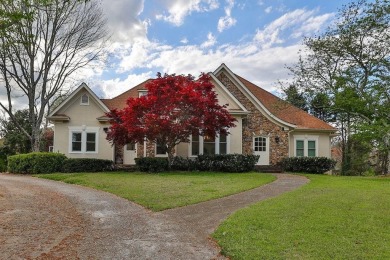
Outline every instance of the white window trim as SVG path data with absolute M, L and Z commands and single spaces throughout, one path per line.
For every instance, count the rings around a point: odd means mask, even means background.
M 80 105 L 85 105 L 85 106 L 89 105 L 89 102 L 90 98 L 88 94 L 86 93 L 85 93 L 81 95 L 80 100 Z M 83 96 L 86 95 L 88 99 L 88 102 L 83 102 Z
M 98 153 L 99 141 L 99 133 L 100 127 L 87 127 L 84 125 L 82 126 L 72 127 L 68 127 L 69 131 L 68 154 L 96 154 Z M 82 134 L 81 141 L 81 151 L 72 151 L 72 137 L 73 133 L 80 133 Z M 95 151 L 86 151 L 86 143 L 87 133 L 95 133 Z
M 298 141 L 303 141 L 304 143 L 304 157 L 308 157 L 308 141 L 315 141 L 315 146 L 316 150 L 315 153 L 316 153 L 315 157 L 318 157 L 319 137 L 320 136 L 312 135 L 296 135 L 298 136 L 294 136 L 294 156 L 297 156 L 296 151 L 297 150 L 296 143 Z
M 220 141 L 219 143 L 220 138 L 219 135 L 216 135 L 215 140 L 215 154 L 219 154 L 220 153 L 219 148 L 220 150 Z M 204 138 L 203 136 L 199 136 L 199 155 L 201 155 L 203 154 L 204 144 Z M 189 139 L 190 139 L 189 145 L 188 156 L 189 157 L 195 158 L 198 156 L 192 154 L 192 134 Z M 226 150 L 226 154 L 230 154 L 230 142 L 231 142 L 230 138 L 231 134 L 227 134 L 226 145 L 227 145 Z

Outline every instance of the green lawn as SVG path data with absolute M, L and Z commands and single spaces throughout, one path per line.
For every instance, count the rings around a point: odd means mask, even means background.
M 249 173 L 214 173 L 210 172 L 180 173 L 167 173 L 153 174 L 139 173 L 117 172 L 112 172 L 108 173 L 87 173 L 65 174 L 46 174 L 34 175 L 38 177 L 61 181 L 73 184 L 77 184 L 94 188 L 112 193 L 142 205 L 154 211 L 158 211 L 196 203 L 225 196 L 254 188 L 273 181 L 275 177 L 269 174 Z
M 222 248 L 223 253 L 234 259 L 390 259 L 390 178 L 376 177 L 344 177 L 307 175 L 311 182 L 299 189 L 276 198 L 264 201 L 239 211 L 228 218 L 216 231 L 213 236 Z

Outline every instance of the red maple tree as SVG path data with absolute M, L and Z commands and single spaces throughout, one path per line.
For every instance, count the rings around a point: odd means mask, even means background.
M 222 106 L 218 104 L 217 94 L 214 91 L 210 76 L 202 73 L 197 81 L 193 76 L 175 75 L 176 74 L 162 76 L 158 73 L 157 78 L 146 84 L 147 95 L 136 98 L 128 98 L 127 105 L 123 110 L 113 110 L 107 114 L 111 119 L 111 126 L 107 136 L 108 140 L 117 145 L 124 145 L 131 142 L 143 143 L 145 139 L 166 148 L 170 164 L 174 154 L 174 149 L 176 145 L 182 142 L 190 142 L 189 138 L 191 134 L 214 136 L 218 134 L 229 134 L 228 129 L 235 126 L 234 122 L 235 118 L 230 115 L 226 108 L 227 104 Z

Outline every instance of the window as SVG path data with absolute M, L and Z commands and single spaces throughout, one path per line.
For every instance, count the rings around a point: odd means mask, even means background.
M 72 135 L 72 152 L 81 152 L 82 148 L 82 133 L 80 132 L 73 132 Z
M 316 141 L 309 140 L 308 143 L 308 156 L 311 157 L 315 157 L 316 155 Z
M 190 156 L 196 156 L 200 154 L 228 154 L 229 152 L 229 137 L 226 135 L 221 135 L 213 137 L 211 136 L 206 136 L 192 135 L 191 140 Z
M 83 94 L 81 97 L 81 103 L 79 104 L 84 105 L 89 105 L 89 96 L 87 94 Z
M 207 136 L 207 135 L 203 137 L 203 154 L 209 155 L 211 154 L 215 154 L 215 137 L 209 136 Z
M 139 92 L 139 97 L 146 96 L 147 95 L 147 91 L 146 90 L 142 90 L 140 91 Z
M 295 156 L 301 157 L 305 156 L 309 157 L 313 157 L 317 156 L 318 152 L 317 149 L 319 148 L 317 147 L 318 141 L 318 136 L 304 135 L 300 136 L 296 136 L 294 137 L 295 143 Z
M 254 140 L 254 151 L 257 152 L 266 152 L 266 138 L 264 137 L 256 137 Z
M 156 155 L 161 155 L 165 156 L 167 154 L 167 150 L 166 146 L 160 143 L 157 143 L 156 146 Z
M 80 127 L 69 127 L 70 138 L 69 149 L 69 153 L 97 153 L 98 141 L 98 135 L 99 127 L 87 127 L 84 126 Z
M 192 138 L 192 146 L 191 148 L 192 152 L 191 154 L 195 156 L 199 155 L 200 146 L 199 143 L 199 135 L 193 135 Z
M 95 152 L 96 150 L 96 133 L 86 133 L 86 151 L 89 152 Z
M 136 150 L 135 147 L 135 143 L 129 143 L 126 145 L 126 149 L 127 151 Z
M 227 154 L 227 135 L 223 134 L 222 133 L 219 137 L 219 154 Z
M 300 156 L 300 157 L 304 156 L 304 141 L 302 140 L 297 140 L 296 143 L 296 156 Z

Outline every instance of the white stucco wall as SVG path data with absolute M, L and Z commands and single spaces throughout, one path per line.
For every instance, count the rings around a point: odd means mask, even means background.
M 90 97 L 89 101 L 89 105 L 80 105 L 80 99 L 83 94 L 88 92 L 82 90 L 69 101 L 66 106 L 60 109 L 56 114 L 64 114 L 70 117 L 69 122 L 56 122 L 54 128 L 54 152 L 64 153 L 68 158 L 93 158 L 113 160 L 113 148 L 110 143 L 106 139 L 106 133 L 104 132 L 104 128 L 110 126 L 106 123 L 101 123 L 96 119 L 104 114 L 103 110 L 98 105 L 94 99 Z M 97 128 L 97 151 L 93 153 L 72 153 L 69 148 L 70 138 L 69 130 L 73 128 L 78 128 L 87 130 L 89 128 Z
M 290 137 L 289 142 L 290 143 L 289 150 L 289 154 L 290 158 L 295 156 L 295 152 L 296 146 L 295 140 L 299 139 L 300 140 L 317 140 L 317 152 L 316 156 L 321 157 L 326 157 L 331 158 L 331 138 L 329 133 L 314 132 L 294 131 L 290 133 Z

